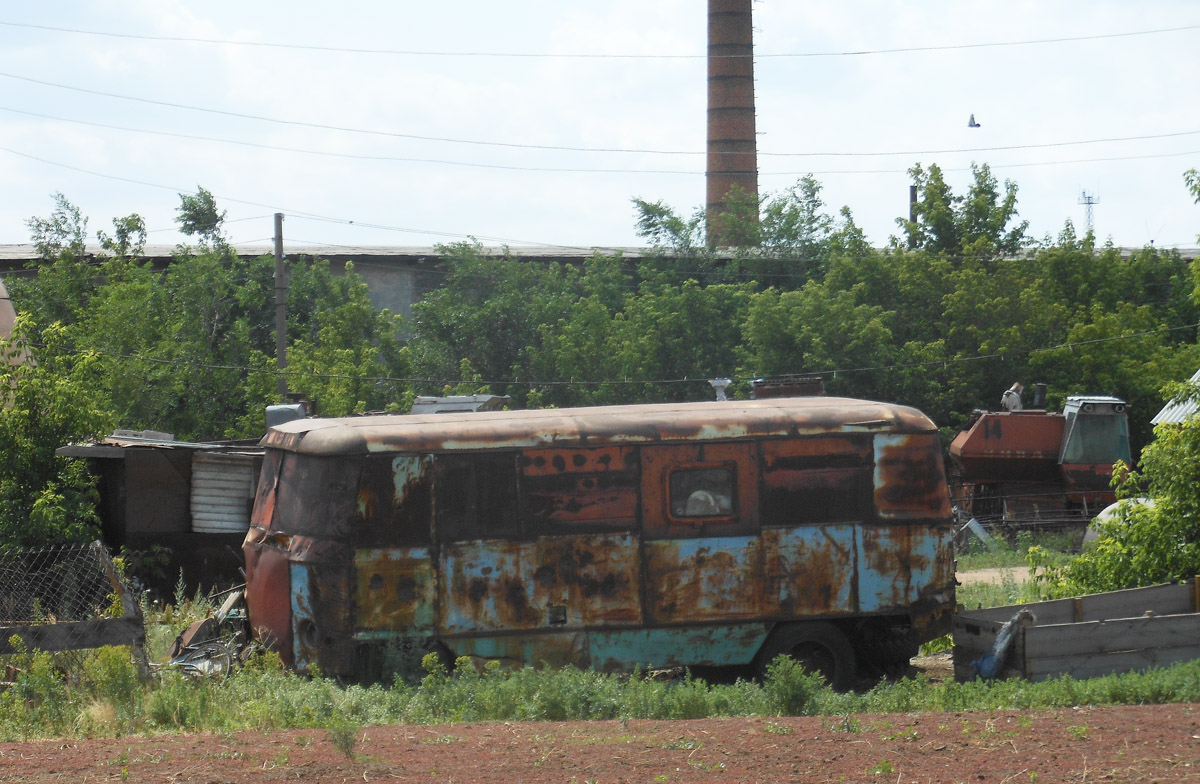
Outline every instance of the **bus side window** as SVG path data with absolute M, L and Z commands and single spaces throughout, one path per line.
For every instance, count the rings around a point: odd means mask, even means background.
M 752 535 L 759 531 L 757 446 L 750 442 L 642 446 L 642 509 L 644 534 L 651 538 L 683 538 Z
M 370 455 L 366 460 L 360 482 L 358 505 L 361 517 L 357 534 L 357 547 L 400 547 L 425 546 L 430 543 L 432 502 L 432 465 L 429 455 L 382 455 Z
M 766 441 L 762 443 L 763 470 L 763 525 L 775 526 L 843 522 L 862 522 L 873 516 L 872 502 L 874 465 L 871 436 L 847 435 Z
M 438 539 L 445 542 L 517 537 L 521 532 L 517 512 L 517 461 L 514 453 L 443 454 L 435 456 L 435 522 Z
M 735 471 L 727 467 L 690 469 L 672 471 L 669 478 L 669 502 L 673 518 L 734 516 L 734 491 Z

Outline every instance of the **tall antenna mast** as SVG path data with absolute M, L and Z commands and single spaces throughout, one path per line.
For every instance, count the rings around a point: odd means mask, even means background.
M 1085 206 L 1085 227 L 1086 233 L 1093 233 L 1093 224 L 1094 214 L 1093 205 L 1099 203 L 1099 198 L 1094 195 L 1090 195 L 1084 190 L 1079 199 L 1078 203 Z

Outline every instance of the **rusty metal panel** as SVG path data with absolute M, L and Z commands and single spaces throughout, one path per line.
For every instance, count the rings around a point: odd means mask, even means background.
M 945 588 L 954 578 L 946 573 L 946 558 L 939 556 L 939 551 L 947 542 L 945 528 L 907 525 L 889 526 L 865 526 L 860 530 L 858 559 L 859 569 L 859 602 L 861 612 L 899 611 L 904 613 L 917 599 L 922 589 L 935 584 Z
M 294 660 L 297 668 L 305 670 L 315 663 L 328 675 L 354 675 L 353 638 L 354 608 L 349 564 L 336 560 L 315 559 L 305 562 L 293 558 L 289 565 Z
M 1061 414 L 1037 410 L 1009 412 L 985 412 L 966 430 L 959 432 L 949 447 L 949 455 L 973 481 L 1045 481 L 1059 479 L 1059 452 L 1063 440 L 1065 417 Z
M 764 604 L 765 613 L 783 618 L 843 614 L 857 610 L 856 539 L 854 526 L 807 526 L 792 528 L 763 529 L 762 537 L 764 560 L 762 592 L 764 596 L 775 598 L 775 607 Z
M 546 537 L 530 542 L 485 541 L 444 547 L 440 556 L 441 580 L 439 588 L 442 632 L 450 635 L 486 631 L 526 631 L 540 629 L 564 629 L 598 625 L 641 623 L 637 540 L 631 535 L 592 535 L 572 537 Z
M 871 437 L 863 434 L 830 437 L 769 441 L 761 443 L 763 483 L 762 512 L 764 525 L 843 522 L 861 522 L 872 515 L 873 475 L 873 453 Z
M 742 623 L 716 626 L 532 634 L 519 636 L 466 638 L 450 641 L 455 655 L 501 660 L 518 667 L 530 663 L 563 666 L 567 665 L 607 672 L 627 672 L 639 666 L 733 665 L 750 663 L 768 634 L 769 623 Z
M 456 656 L 467 656 L 489 660 L 497 660 L 513 668 L 519 668 L 527 665 L 557 667 L 572 666 L 580 668 L 592 667 L 589 647 L 591 635 L 586 632 L 572 631 L 566 632 L 532 633 L 516 635 L 461 638 L 448 641 L 448 646 Z
M 755 618 L 770 614 L 779 597 L 766 595 L 763 590 L 764 561 L 763 544 L 759 537 L 743 536 L 649 541 L 643 542 L 643 565 L 645 600 L 644 610 L 647 622 L 669 624 Z
M 521 631 L 539 627 L 543 614 L 530 605 L 528 594 L 519 574 L 520 546 L 518 542 L 491 540 L 464 544 L 442 546 L 439 560 L 441 579 L 439 586 L 440 626 L 443 633 L 451 634 L 501 630 Z
M 637 539 L 632 534 L 546 537 L 523 545 L 521 555 L 521 579 L 531 587 L 531 601 L 536 608 L 547 608 L 549 625 L 570 628 L 638 624 L 642 622 L 640 593 L 640 563 Z
M 642 524 L 644 535 L 649 538 L 720 537 L 757 532 L 759 524 L 759 498 L 757 445 L 753 443 L 722 443 L 718 442 L 641 447 L 642 478 Z M 670 496 L 671 477 L 673 473 L 704 468 L 727 468 L 736 474 L 731 513 L 716 516 L 690 517 L 672 507 Z
M 631 529 L 636 521 L 640 481 L 637 449 L 633 447 L 601 447 L 590 449 L 562 449 L 526 450 L 520 455 L 522 516 L 535 531 L 550 533 L 624 528 Z
M 923 413 L 909 407 L 845 398 L 809 397 L 717 402 L 684 403 L 446 414 L 296 420 L 271 429 L 261 442 L 265 446 L 311 454 L 340 455 L 392 452 L 476 451 L 481 449 L 586 447 L 663 442 L 685 442 L 875 432 L 936 432 L 935 426 Z
M 938 438 L 935 434 L 876 434 L 875 439 L 875 485 L 874 500 L 879 516 L 884 519 L 922 519 L 931 520 L 948 518 L 952 512 Z
M 436 577 L 429 550 L 425 548 L 402 549 L 360 549 L 355 551 L 356 599 L 356 630 L 393 630 L 404 633 L 428 633 L 433 631 L 436 621 Z
M 290 601 L 290 587 L 289 568 L 286 549 L 265 541 L 266 531 L 252 527 L 247 534 L 243 547 L 246 559 L 246 599 L 248 612 L 255 638 L 279 653 L 284 665 L 293 665 Z

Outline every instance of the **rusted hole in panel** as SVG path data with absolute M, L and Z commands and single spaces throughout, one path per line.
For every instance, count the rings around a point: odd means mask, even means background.
M 396 591 L 397 599 L 402 602 L 412 602 L 418 599 L 417 584 L 413 578 L 405 576 L 397 579 L 396 584 Z

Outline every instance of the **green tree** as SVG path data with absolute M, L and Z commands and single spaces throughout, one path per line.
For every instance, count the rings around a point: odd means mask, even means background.
M 823 209 L 820 183 L 809 174 L 787 190 L 756 198 L 736 186 L 729 192 L 724 210 L 714 217 L 721 222 L 722 247 L 706 246 L 706 216 L 702 209 L 683 219 L 664 203 L 634 199 L 638 214 L 637 233 L 652 245 L 642 266 L 646 278 L 669 274 L 673 283 L 692 278 L 705 285 L 756 280 L 759 288 L 774 287 L 782 289 L 800 288 L 809 280 L 822 279 L 828 267 L 835 232 L 834 221 Z M 856 231 L 847 210 L 843 215 L 852 231 Z
M 180 194 L 180 205 L 176 211 L 178 225 L 181 232 L 189 236 L 199 237 L 202 245 L 216 247 L 227 244 L 223 228 L 226 212 L 218 209 L 215 199 L 208 190 L 198 186 L 196 195 Z
M 510 255 L 491 256 L 477 243 L 462 243 L 441 248 L 447 282 L 414 306 L 410 353 L 414 374 L 428 380 L 423 386 L 426 394 L 439 394 L 446 383 L 457 382 L 460 363 L 465 358 L 496 394 L 514 394 L 521 402 L 528 389 L 524 384 L 506 384 L 530 379 L 544 324 L 555 323 L 564 317 L 577 297 L 577 273 L 555 263 L 525 262 Z
M 1200 482 L 1200 420 L 1194 414 L 1181 423 L 1164 423 L 1154 428 L 1154 440 L 1142 449 L 1136 470 L 1119 464 L 1113 476 L 1119 499 L 1150 498 L 1151 504 L 1124 503 L 1115 517 L 1099 525 L 1099 538 L 1083 554 L 1062 566 L 1047 565 L 1045 555 L 1036 549 L 1030 555 L 1032 565 L 1045 567 L 1040 578 L 1051 595 L 1066 596 L 1137 587 L 1200 575 Z M 1111 350 L 1101 362 L 1101 372 L 1125 375 L 1119 384 L 1142 389 L 1163 378 L 1181 378 L 1200 364 L 1200 351 L 1194 343 L 1194 330 L 1187 333 L 1161 328 L 1152 332 L 1145 328 L 1132 344 L 1123 340 L 1119 357 Z M 1150 305 L 1135 306 L 1128 303 L 1109 318 L 1120 319 L 1120 331 L 1155 326 Z M 1172 383 L 1165 386 L 1171 400 L 1181 403 L 1200 401 L 1200 385 Z M 1194 169 L 1185 173 L 1185 182 L 1200 204 L 1200 177 Z M 1146 409 L 1153 399 L 1146 393 Z M 1200 299 L 1200 285 L 1193 296 Z
M 74 351 L 69 344 L 65 327 L 55 324 L 38 331 L 19 318 L 10 340 L 0 342 L 5 361 L 0 361 L 0 544 L 33 547 L 84 541 L 97 537 L 99 521 L 95 510 L 96 492 L 83 462 L 56 456 L 54 451 L 61 446 L 90 439 L 109 431 L 115 419 L 99 386 L 100 363 L 94 353 Z
M 927 170 L 918 164 L 909 170 L 919 194 L 918 200 L 913 206 L 913 218 L 898 218 L 897 223 L 905 232 L 908 247 L 961 256 L 992 257 L 1002 255 L 1014 256 L 1028 244 L 1025 234 L 1028 227 L 1027 220 L 1010 226 L 1017 215 L 1017 185 L 1011 181 L 1005 181 L 1003 198 L 996 180 L 987 164 L 972 166 L 973 181 L 965 195 L 955 195 L 945 181 L 940 167 L 933 163 Z
M 760 376 L 856 369 L 861 372 L 826 377 L 827 392 L 880 398 L 888 375 L 886 370 L 864 370 L 870 368 L 888 368 L 896 356 L 892 335 L 888 325 L 892 315 L 879 307 L 858 303 L 855 289 L 836 289 L 812 281 L 802 289 L 782 292 L 771 289 L 754 295 L 748 309 L 743 330 L 742 368 L 745 375 Z

